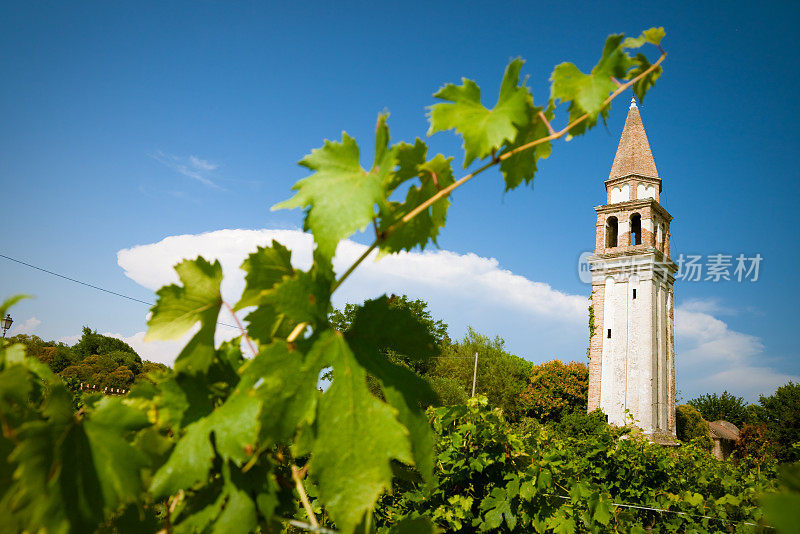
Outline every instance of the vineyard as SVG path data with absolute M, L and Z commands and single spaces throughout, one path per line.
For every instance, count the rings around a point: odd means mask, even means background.
M 692 443 L 673 449 L 656 447 L 632 430 L 608 427 L 599 415 L 569 415 L 551 423 L 514 427 L 481 396 L 459 405 L 439 407 L 431 385 L 394 354 L 420 363 L 439 354 L 439 341 L 417 317 L 381 295 L 352 310 L 346 328 L 331 325 L 331 295 L 367 257 L 435 245 L 451 204 L 447 195 L 470 180 L 496 168 L 507 191 L 532 182 L 540 160 L 550 156 L 555 140 L 583 135 L 608 116 L 611 102 L 629 89 L 641 100 L 662 74 L 664 29 L 653 28 L 636 37 L 608 36 L 596 65 L 586 74 L 570 62 L 553 69 L 549 99 L 537 106 L 521 72 L 524 62 L 514 58 L 505 69 L 495 106 L 484 107 L 479 86 L 472 79 L 441 87 L 429 109 L 430 135 L 453 130 L 463 139 L 464 167 L 475 169 L 457 180 L 450 156 L 432 155 L 424 141 L 391 143 L 387 113 L 376 119 L 374 162 L 364 169 L 356 140 L 343 132 L 341 141 L 326 141 L 299 162 L 312 173 L 294 186 L 295 195 L 274 208 L 303 208 L 305 229 L 315 236 L 314 264 L 306 272 L 292 266 L 292 252 L 277 242 L 257 249 L 242 264 L 247 283 L 238 303 L 222 301 L 222 265 L 199 258 L 175 265 L 180 284 L 160 288 L 148 325 L 149 340 L 174 340 L 196 329 L 170 371 L 151 371 L 149 380 L 136 382 L 126 395 L 85 394 L 77 410 L 71 390 L 47 365 L 26 356 L 23 345 L 4 343 L 0 351 L 0 514 L 5 532 L 76 532 L 428 532 L 754 532 L 768 524 L 759 498 L 781 486 L 796 492 L 777 493 L 763 502 L 766 510 L 784 510 L 798 499 L 797 474 L 787 469 L 780 480 L 774 463 L 720 462 Z M 331 264 L 339 242 L 367 228 L 375 240 L 354 264 L 338 275 Z M 236 320 L 241 337 L 215 346 L 217 320 Z M 16 296 L 0 305 L 0 317 L 23 296 Z M 645 47 L 659 51 L 655 62 L 639 51 Z M 788 520 L 778 511 L 769 517 L 776 525 Z

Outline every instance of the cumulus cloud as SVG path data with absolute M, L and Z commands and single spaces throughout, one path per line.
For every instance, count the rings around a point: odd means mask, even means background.
M 348 302 L 357 303 L 384 293 L 406 294 L 412 298 L 420 298 L 428 303 L 434 316 L 449 324 L 451 337 L 461 338 L 469 324 L 482 332 L 503 337 L 510 351 L 535 362 L 553 359 L 579 360 L 584 357 L 588 342 L 586 330 L 588 295 L 578 295 L 560 291 L 543 282 L 533 281 L 504 269 L 496 259 L 442 250 L 396 254 L 377 260 L 374 252 L 337 291 L 333 304 L 339 308 Z M 733 330 L 717 316 L 731 312 L 718 301 L 687 300 L 676 310 L 677 376 L 678 388 L 688 396 L 726 388 L 750 399 L 773 390 L 793 377 L 765 366 L 764 345 L 758 337 Z M 244 286 L 244 274 L 240 269 L 241 262 L 259 246 L 268 246 L 274 238 L 292 250 L 293 265 L 305 269 L 311 264 L 313 244 L 311 236 L 298 230 L 237 230 L 216 231 L 202 234 L 170 236 L 156 243 L 137 246 L 118 251 L 118 263 L 132 280 L 152 290 L 179 280 L 172 267 L 184 258 L 192 259 L 200 255 L 210 260 L 219 259 L 224 273 L 222 292 L 227 302 L 236 302 Z M 151 355 L 148 359 L 164 362 L 172 361 L 183 343 L 151 345 L 142 342 L 143 332 L 129 337 L 116 336 Z M 340 244 L 333 264 L 340 274 L 367 248 L 363 245 L 347 239 Z M 237 332 L 220 327 L 220 335 L 233 337 Z
M 22 322 L 17 321 L 13 323 L 11 328 L 8 333 L 9 336 L 12 336 L 22 334 L 29 335 L 33 334 L 39 325 L 43 322 L 35 317 L 30 317 Z
M 695 310 L 718 308 L 717 304 L 712 302 L 708 307 L 696 301 L 677 307 L 675 319 L 677 366 L 681 373 L 677 376 L 678 388 L 692 396 L 696 393 L 731 391 L 752 401 L 762 394 L 768 394 L 790 380 L 799 381 L 799 377 L 779 372 L 766 365 L 769 361 L 765 356 L 765 347 L 761 339 L 755 336 L 733 330 L 723 321 L 709 313 Z

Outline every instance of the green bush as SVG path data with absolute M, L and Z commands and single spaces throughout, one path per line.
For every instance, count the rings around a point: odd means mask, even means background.
M 523 408 L 527 416 L 532 417 L 542 422 L 561 420 L 565 415 L 575 412 L 586 412 L 588 399 L 588 366 L 582 363 L 574 362 L 564 363 L 558 360 L 554 360 L 534 367 L 528 379 L 528 384 L 521 396 Z
M 466 404 L 468 398 L 467 394 L 458 382 L 454 379 L 446 377 L 432 377 L 427 380 L 431 387 L 437 395 L 439 400 L 439 405 L 446 406 L 462 404 Z
M 383 497 L 375 514 L 379 532 L 388 532 L 404 518 L 427 516 L 444 532 L 641 532 L 657 523 L 660 532 L 718 533 L 732 524 L 725 521 L 758 523 L 761 517 L 756 498 L 775 486 L 774 464 L 766 464 L 759 470 L 750 469 L 747 464 L 717 461 L 709 452 L 691 443 L 675 448 L 652 444 L 643 435 L 607 425 L 602 412 L 568 414 L 560 423 L 533 423 L 527 433 L 509 425 L 501 411 L 490 407 L 485 397 L 470 399 L 467 405 L 428 409 L 436 437 L 435 486 L 428 486 L 418 481 L 396 480 L 392 493 Z M 635 508 L 616 507 L 615 502 L 671 510 L 681 514 L 659 514 Z M 698 516 L 720 517 L 723 521 L 703 519 Z
M 708 423 L 702 417 L 699 411 L 690 405 L 678 405 L 676 408 L 676 426 L 677 436 L 680 441 L 687 443 L 694 442 L 705 449 L 710 450 L 712 445 Z

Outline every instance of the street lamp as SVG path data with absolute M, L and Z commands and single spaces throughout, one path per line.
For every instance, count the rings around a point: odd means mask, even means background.
M 13 320 L 9 313 L 8 313 L 4 319 L 0 319 L 0 326 L 2 326 L 3 332 L 2 337 L 5 338 L 7 330 L 12 326 Z

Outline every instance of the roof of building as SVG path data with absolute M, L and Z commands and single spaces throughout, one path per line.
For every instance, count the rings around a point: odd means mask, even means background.
M 736 441 L 740 438 L 740 430 L 733 424 L 727 421 L 721 420 L 708 423 L 710 432 L 712 438 L 717 438 Z
M 629 110 L 609 177 L 610 179 L 633 175 L 637 175 L 655 178 L 659 178 L 652 153 L 637 105 L 634 98 L 632 98 Z

